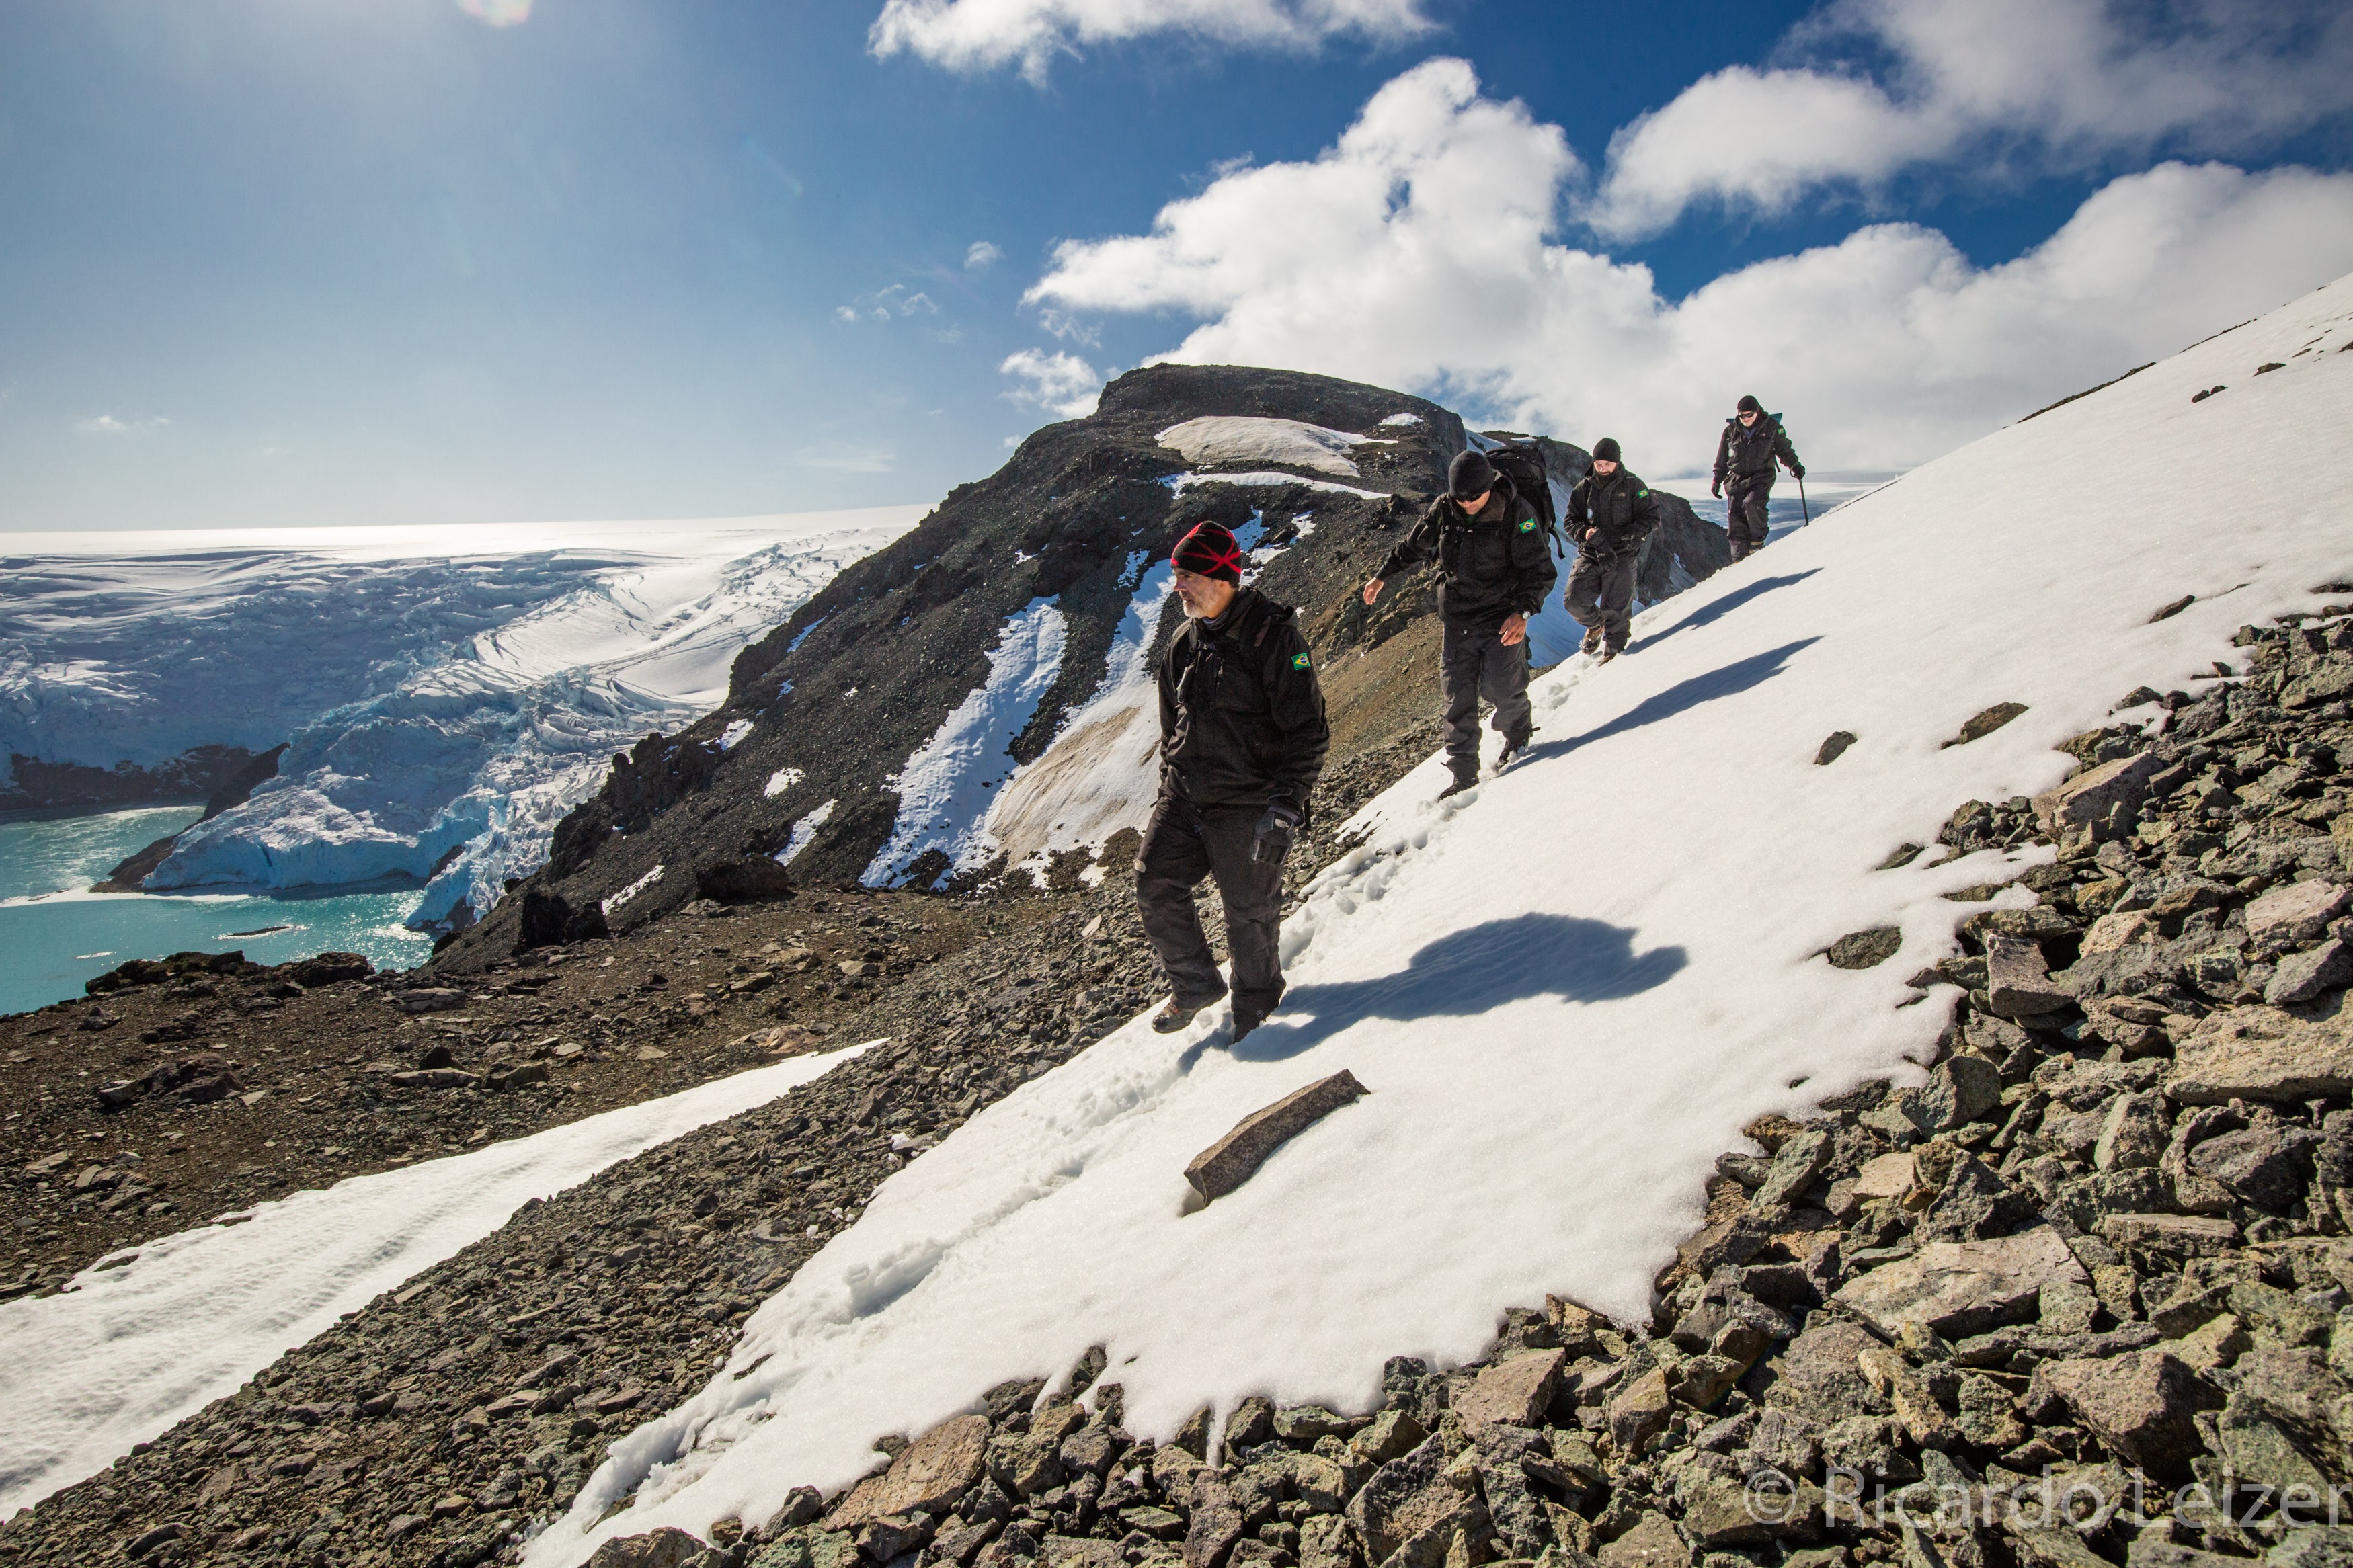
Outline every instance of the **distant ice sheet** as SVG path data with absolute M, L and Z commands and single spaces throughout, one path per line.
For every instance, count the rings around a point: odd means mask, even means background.
M 51 760 L 156 763 L 202 742 L 288 747 L 279 773 L 247 805 L 191 831 L 148 884 L 151 888 L 332 886 L 438 871 L 413 921 L 459 925 L 494 902 L 504 880 L 537 868 L 556 820 L 596 788 L 614 753 L 649 731 L 688 723 L 722 700 L 734 654 L 781 622 L 844 566 L 913 526 L 922 508 L 888 509 L 703 522 L 0 536 L 12 553 L 0 603 L 0 748 Z
M 88 1476 L 236 1387 L 285 1352 L 329 1329 L 335 1321 L 496 1229 L 528 1199 L 548 1197 L 649 1148 L 777 1098 L 867 1047 L 795 1058 L 523 1138 L 257 1205 L 245 1224 L 207 1226 L 145 1244 L 127 1265 L 82 1274 L 65 1294 L 0 1304 L 0 1386 L 8 1390 L 8 1443 L 0 1451 L 0 1518 Z

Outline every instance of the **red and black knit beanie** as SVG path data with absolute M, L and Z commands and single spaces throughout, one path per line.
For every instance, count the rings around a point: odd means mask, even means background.
M 1238 584 L 1241 581 L 1242 552 L 1232 532 L 1216 521 L 1204 521 L 1196 525 L 1177 542 L 1171 559 L 1177 569 Z

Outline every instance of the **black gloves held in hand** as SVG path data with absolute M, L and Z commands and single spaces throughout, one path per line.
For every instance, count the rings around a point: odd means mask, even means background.
M 1300 814 L 1285 805 L 1275 803 L 1268 806 L 1256 826 L 1252 847 L 1252 860 L 1258 863 L 1279 862 L 1287 856 L 1301 819 Z
M 1724 493 L 1724 487 L 1723 482 L 1720 479 L 1712 482 L 1711 496 L 1720 499 Z
M 1798 479 L 1802 480 L 1806 473 L 1805 467 L 1801 464 L 1792 465 L 1792 473 Z

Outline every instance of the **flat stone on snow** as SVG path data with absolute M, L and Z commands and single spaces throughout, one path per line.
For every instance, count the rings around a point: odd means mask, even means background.
M 1186 1167 L 1185 1177 L 1205 1199 L 1214 1200 L 1240 1187 L 1281 1144 L 1320 1120 L 1369 1091 L 1346 1069 L 1304 1088 L 1245 1118 L 1223 1138 L 1198 1155 Z
M 2034 1316 L 2043 1285 L 2055 1282 L 2088 1284 L 2090 1279 L 2055 1230 L 2044 1225 L 2017 1235 L 1979 1241 L 1931 1243 L 1912 1257 L 1887 1263 L 1853 1279 L 1839 1289 L 1834 1300 L 1891 1340 L 1907 1324 L 1933 1329 L 1948 1339 L 1970 1335 Z

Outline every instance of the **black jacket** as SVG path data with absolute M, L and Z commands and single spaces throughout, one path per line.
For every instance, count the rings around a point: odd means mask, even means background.
M 1328 750 L 1329 730 L 1319 683 L 1293 609 L 1244 587 L 1215 626 L 1190 617 L 1171 640 L 1157 672 L 1161 722 L 1162 789 L 1204 807 L 1286 805 L 1304 816 Z
M 1440 611 L 1446 623 L 1461 627 L 1493 631 L 1514 613 L 1533 616 L 1539 612 L 1556 577 L 1544 525 L 1535 508 L 1518 496 L 1509 480 L 1499 476 L 1486 508 L 1468 520 L 1450 496 L 1435 500 L 1409 534 L 1391 552 L 1376 575 L 1384 579 L 1434 558 L 1440 571 Z
M 1571 537 L 1581 552 L 1599 562 L 1632 564 L 1644 542 L 1660 524 L 1660 505 L 1644 482 L 1623 466 L 1606 478 L 1589 470 L 1572 490 L 1567 507 Z M 1597 531 L 1591 540 L 1584 537 L 1588 527 Z
M 1736 416 L 1727 421 L 1715 461 L 1714 479 L 1718 485 L 1729 480 L 1745 488 L 1760 484 L 1769 486 L 1775 476 L 1776 458 L 1794 473 L 1803 468 L 1777 415 L 1760 415 L 1753 426 L 1742 426 Z

